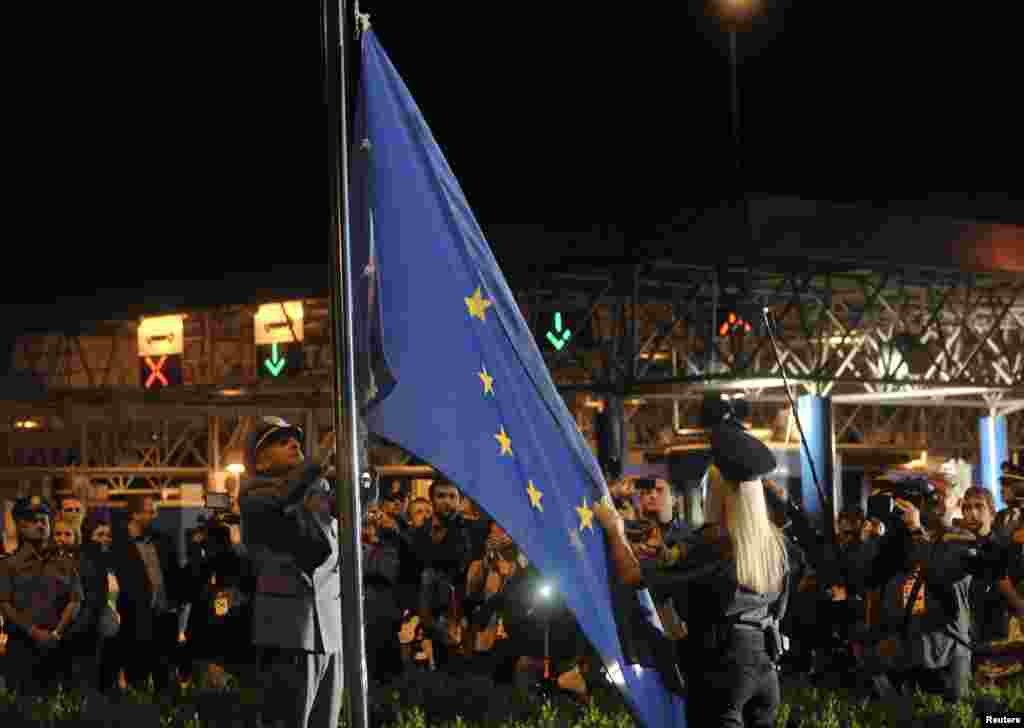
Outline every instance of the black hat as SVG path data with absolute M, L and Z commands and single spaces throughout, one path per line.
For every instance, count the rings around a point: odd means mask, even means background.
M 770 473 L 777 467 L 776 458 L 765 444 L 742 429 L 732 425 L 726 424 L 713 429 L 711 435 L 712 460 L 725 479 L 735 483 L 746 482 Z
M 245 454 L 245 468 L 251 473 L 255 473 L 256 456 L 260 448 L 272 442 L 288 437 L 294 437 L 299 441 L 300 445 L 304 445 L 304 434 L 301 427 L 291 425 L 281 418 L 275 417 L 262 417 L 247 439 Z
M 39 496 L 21 497 L 16 499 L 12 511 L 12 517 L 16 520 L 29 520 L 41 515 L 47 516 L 51 515 L 49 507 L 45 499 Z

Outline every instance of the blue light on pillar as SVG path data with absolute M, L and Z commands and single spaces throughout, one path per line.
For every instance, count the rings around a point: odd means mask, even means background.
M 835 453 L 831 398 L 814 395 L 804 395 L 797 399 L 797 410 L 807 443 L 806 451 L 801 444 L 801 495 L 804 509 L 816 527 L 827 533 L 833 528 L 833 514 L 827 513 L 819 497 L 808 456 L 808 449 L 813 460 L 814 469 L 825 496 L 835 502 Z
M 1009 459 L 1006 417 L 994 415 L 980 418 L 979 423 L 981 484 L 994 494 L 997 510 L 1006 507 L 1002 500 L 999 482 L 1002 463 Z

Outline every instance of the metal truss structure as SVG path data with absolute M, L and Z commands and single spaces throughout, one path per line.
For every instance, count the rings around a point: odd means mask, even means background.
M 310 454 L 319 452 L 320 423 L 330 410 L 264 406 L 240 406 L 220 409 L 170 403 L 129 406 L 119 402 L 83 404 L 79 402 L 65 407 L 62 412 L 38 404 L 26 408 L 43 431 L 19 431 L 0 434 L 0 441 L 6 439 L 6 452 L 0 454 L 0 481 L 26 483 L 41 479 L 52 488 L 67 490 L 98 486 L 114 492 L 178 492 L 187 484 L 218 490 L 229 489 L 230 465 L 241 464 L 244 441 L 256 416 L 272 412 L 304 425 Z
M 1013 415 L 1024 410 L 1024 279 L 1007 275 L 973 275 L 916 269 L 877 270 L 818 266 L 808 273 L 807 264 L 703 267 L 656 262 L 611 270 L 594 268 L 538 276 L 532 289 L 520 292 L 530 317 L 542 321 L 552 308 L 576 310 L 577 347 L 545 354 L 564 389 L 616 395 L 634 403 L 678 402 L 701 397 L 708 389 L 741 392 L 759 405 L 773 425 L 784 397 L 780 363 L 796 392 L 830 396 L 837 407 L 838 439 L 880 445 L 968 450 L 977 448 L 977 419 L 981 414 Z M 1010 419 L 1011 445 L 1024 439 L 1019 415 Z M 774 346 L 762 315 L 764 308 L 771 310 L 776 336 Z
M 780 362 L 796 396 L 805 392 L 832 397 L 838 443 L 850 448 L 933 449 L 967 457 L 978 448 L 978 417 L 990 414 L 1007 414 L 1010 448 L 1024 448 L 1024 280 L 1010 275 L 970 275 L 937 270 L 852 268 L 793 261 L 783 264 L 684 265 L 666 262 L 588 267 L 574 261 L 571 270 L 547 270 L 512 279 L 518 301 L 584 434 L 592 436 L 594 404 L 612 394 L 622 399 L 633 448 L 662 452 L 695 423 L 701 397 L 710 390 L 745 396 L 752 404 L 753 426 L 772 431 L 772 440 L 795 442 L 796 436 L 782 384 Z M 185 386 L 157 392 L 141 391 L 132 322 L 109 322 L 79 336 L 49 335 L 26 340 L 18 353 L 18 367 L 38 379 L 39 393 L 29 398 L 0 394 L 5 423 L 0 422 L 0 480 L 84 478 L 114 489 L 163 488 L 224 478 L 225 453 L 237 453 L 249 419 L 274 413 L 304 424 L 310 436 L 330 424 L 331 382 L 326 300 L 306 299 L 306 370 L 301 376 L 274 382 L 258 379 L 250 310 L 238 306 L 190 315 L 186 323 Z M 543 335 L 553 310 L 562 313 L 573 332 L 570 344 L 556 352 Z M 776 321 L 778 358 L 760 314 L 767 306 Z M 16 424 L 29 417 L 43 424 L 38 431 L 17 430 Z

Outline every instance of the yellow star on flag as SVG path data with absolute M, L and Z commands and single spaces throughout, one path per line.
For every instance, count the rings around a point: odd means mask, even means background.
M 478 318 L 482 321 L 485 321 L 485 313 L 486 309 L 493 305 L 491 300 L 482 297 L 481 289 L 478 285 L 472 296 L 464 299 L 469 311 L 470 316 Z
M 541 500 L 544 494 L 536 488 L 532 480 L 528 481 L 528 486 L 527 490 L 531 504 L 531 506 L 543 513 L 543 508 L 541 504 Z
M 581 532 L 584 528 L 588 528 L 593 532 L 593 527 L 592 522 L 594 515 L 593 511 L 588 508 L 585 497 L 584 496 L 582 506 L 575 508 L 580 518 L 580 524 L 579 529 Z
M 494 436 L 499 442 L 501 446 L 501 455 L 512 455 L 511 440 L 505 431 L 503 427 L 501 427 L 500 432 Z
M 494 394 L 493 387 L 493 377 L 487 373 L 485 367 L 482 367 L 481 371 L 477 374 L 483 383 L 485 396 L 487 393 Z

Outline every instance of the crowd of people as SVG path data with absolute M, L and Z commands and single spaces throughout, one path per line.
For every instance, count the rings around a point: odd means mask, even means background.
M 335 539 L 323 546 L 314 533 L 281 531 L 260 504 L 258 489 L 243 492 L 231 510 L 215 513 L 188 534 L 185 554 L 170 535 L 155 528 L 159 499 L 136 495 L 126 499 L 124 520 L 71 496 L 53 504 L 40 497 L 18 498 L 12 511 L 17 534 L 8 534 L 0 565 L 0 681 L 26 694 L 46 691 L 58 684 L 110 692 L 152 683 L 159 692 L 196 680 L 255 679 L 293 646 L 322 657 L 305 672 L 313 677 L 299 710 L 307 717 L 316 711 L 318 688 L 340 695 L 341 624 L 332 625 L 326 601 L 290 617 L 284 565 L 269 554 L 289 549 L 317 595 L 339 590 L 337 533 L 327 486 L 320 507 L 308 507 L 309 491 L 303 491 L 302 502 Z M 990 682 L 1020 671 L 1024 636 L 1024 567 L 1020 555 L 1024 500 L 1024 471 L 1008 465 L 1003 474 L 1005 509 L 997 514 L 992 492 L 972 486 L 960 499 L 948 488 L 926 503 L 897 499 L 890 519 L 850 507 L 839 514 L 834 540 L 797 538 L 785 572 L 794 579 L 781 629 L 793 639 L 790 651 L 776 660 L 784 669 L 809 673 L 813 679 L 841 676 L 868 683 L 877 695 L 913 684 L 955 700 L 963 696 L 971 680 Z M 362 532 L 367 661 L 371 679 L 385 682 L 416 670 L 482 675 L 527 687 L 540 685 L 585 699 L 600 666 L 564 602 L 497 522 L 444 477 L 432 482 L 427 497 L 414 497 L 408 479 L 383 479 L 379 500 L 367 507 Z M 694 654 L 707 635 L 689 629 L 701 619 L 678 582 L 655 578 L 656 570 L 694 563 L 710 541 L 723 537 L 719 525 L 686 523 L 680 496 L 664 480 L 622 480 L 611 483 L 614 508 L 625 540 L 679 655 Z M 299 428 L 271 426 L 251 449 L 250 473 L 269 474 L 302 464 Z M 800 512 L 780 490 L 765 488 L 772 521 L 785 533 L 800 533 Z M 304 623 L 309 633 L 281 636 L 281 624 Z M 305 538 L 324 553 L 306 553 L 294 544 Z M 287 488 L 280 492 L 285 511 L 295 505 Z M 313 467 L 311 482 L 323 475 Z

